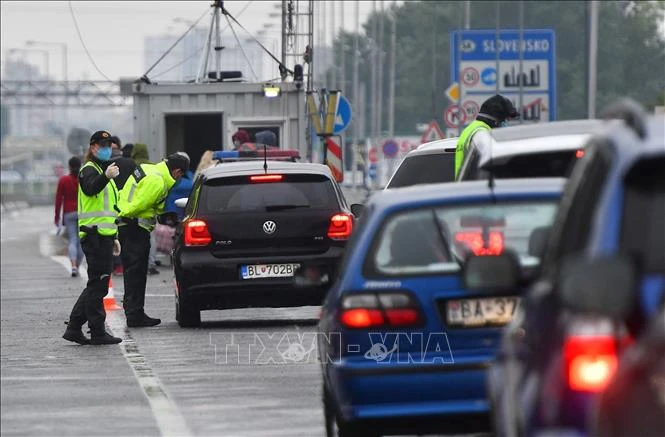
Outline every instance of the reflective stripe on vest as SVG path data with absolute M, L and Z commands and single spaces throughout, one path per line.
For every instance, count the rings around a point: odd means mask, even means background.
M 117 228 L 116 219 L 118 215 L 114 208 L 117 202 L 118 194 L 117 188 L 114 181 L 110 180 L 105 186 L 102 192 L 92 196 L 86 195 L 82 190 L 79 183 L 78 192 L 78 217 L 79 235 L 82 239 L 87 233 L 81 230 L 81 227 L 96 228 L 99 235 L 108 236 L 115 236 L 117 233 Z M 103 174 L 102 170 L 94 161 L 89 161 L 81 168 L 81 172 L 85 167 L 93 167 L 99 174 Z M 113 202 L 111 205 L 111 192 L 113 196 Z
M 474 134 L 480 130 L 485 129 L 489 131 L 491 128 L 488 124 L 479 120 L 475 120 L 467 126 L 459 137 L 456 147 L 455 164 L 455 178 L 457 178 L 462 165 L 470 142 Z

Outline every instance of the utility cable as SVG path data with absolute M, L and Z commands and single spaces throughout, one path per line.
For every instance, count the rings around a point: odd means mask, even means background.
M 71 0 L 68 3 L 71 15 L 78 35 L 80 41 L 89 59 L 97 71 L 105 78 L 109 81 L 113 81 L 109 77 L 102 72 L 95 62 L 90 53 L 84 41 L 74 13 Z
M 186 58 L 182 60 L 176 64 L 170 67 L 166 70 L 152 77 L 155 79 L 171 71 L 179 66 L 183 64 L 190 59 L 197 55 L 205 48 L 205 44 L 200 47 L 192 54 Z M 246 3 L 244 7 L 242 8 L 238 14 L 239 18 L 243 13 L 253 2 L 253 0 Z M 228 25 L 220 32 L 222 33 L 229 27 Z
M 222 12 L 226 15 L 232 20 L 242 29 L 249 35 L 250 35 L 259 46 L 275 61 L 278 63 L 280 71 L 284 71 L 292 75 L 294 74 L 292 70 L 289 69 L 253 35 L 234 17 L 222 6 Z
M 167 51 L 163 53 L 161 57 L 146 71 L 142 77 L 147 79 L 147 75 L 165 58 L 182 39 L 205 17 L 209 11 L 207 9 L 183 34 L 177 39 Z
M 228 27 L 230 28 L 243 55 L 247 62 L 256 82 L 260 82 L 259 81 L 258 77 L 253 68 L 252 64 L 245 51 L 236 33 L 231 24 L 231 22 L 228 15 L 225 15 L 226 18 L 228 23 Z

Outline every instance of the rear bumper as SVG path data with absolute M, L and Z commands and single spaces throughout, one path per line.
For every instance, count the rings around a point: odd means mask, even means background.
M 293 278 L 242 279 L 240 273 L 241 266 L 247 264 L 296 263 L 319 266 L 327 271 L 332 279 L 336 271 L 339 261 L 343 254 L 344 247 L 333 247 L 324 253 L 315 255 L 281 256 L 261 258 L 216 258 L 207 251 L 177 251 L 174 255 L 174 270 L 176 278 L 178 296 L 201 309 L 216 309 L 239 308 L 252 306 L 265 307 L 280 307 L 314 305 L 321 305 L 331 283 L 318 287 L 295 287 Z
M 448 364 L 440 363 L 417 364 L 372 363 L 355 356 L 353 360 L 343 359 L 326 365 L 326 374 L 329 390 L 332 394 L 338 410 L 345 420 L 378 423 L 392 424 L 396 421 L 411 421 L 412 433 L 415 426 L 420 431 L 421 419 L 424 430 L 429 430 L 432 424 L 438 423 L 440 429 L 453 429 L 453 420 L 471 417 L 488 419 L 489 405 L 486 395 L 486 371 L 489 366 L 489 360 L 467 360 Z M 480 420 L 479 424 L 481 429 L 487 428 L 487 420 Z

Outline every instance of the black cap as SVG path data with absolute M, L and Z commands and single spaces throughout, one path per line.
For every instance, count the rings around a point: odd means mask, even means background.
M 190 161 L 189 156 L 182 152 L 177 152 L 170 155 L 166 158 L 167 165 L 170 170 L 181 169 L 184 173 L 189 169 Z
M 515 118 L 520 115 L 510 100 L 502 95 L 497 94 L 487 100 L 481 105 L 479 113 L 490 115 L 500 121 L 510 118 Z
M 134 144 L 130 143 L 128 143 L 123 146 L 121 150 L 122 152 L 122 156 L 125 157 L 131 158 L 131 156 L 134 146 Z
M 110 143 L 112 135 L 106 131 L 97 131 L 91 136 L 90 140 L 90 144 L 100 144 L 103 142 Z

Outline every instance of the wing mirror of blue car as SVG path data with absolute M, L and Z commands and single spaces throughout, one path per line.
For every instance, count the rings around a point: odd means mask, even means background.
M 169 226 L 173 227 L 177 225 L 179 221 L 177 213 L 173 212 L 165 212 L 163 213 L 158 215 L 157 218 L 157 222 L 163 225 Z
M 627 317 L 633 310 L 636 298 L 637 276 L 635 265 L 629 257 L 624 255 L 615 255 L 592 259 L 588 259 L 581 255 L 567 257 L 563 262 L 558 280 L 558 288 L 561 301 L 565 307 L 576 312 L 597 314 L 618 320 Z
M 362 204 L 352 204 L 350 207 L 351 211 L 355 218 L 359 218 L 362 214 L 365 208 L 366 207 Z
M 492 294 L 515 290 L 519 284 L 521 272 L 519 261 L 517 255 L 511 251 L 505 251 L 498 255 L 487 255 L 483 256 L 473 255 L 469 255 L 466 259 L 463 265 L 463 277 L 464 285 L 467 290 L 487 294 Z
M 323 286 L 330 283 L 330 275 L 326 268 L 314 265 L 304 265 L 297 269 L 294 275 L 294 283 L 296 287 L 316 287 Z
M 188 200 L 188 198 L 180 198 L 175 200 L 175 206 L 179 207 L 180 208 L 185 208 L 187 204 Z

